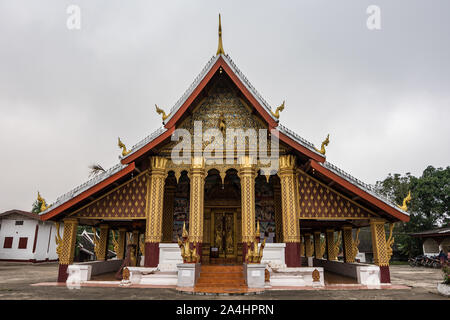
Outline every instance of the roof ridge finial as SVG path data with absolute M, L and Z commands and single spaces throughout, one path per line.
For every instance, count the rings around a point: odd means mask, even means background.
M 218 32 L 219 38 L 218 43 L 218 47 L 216 55 L 223 54 L 225 54 L 223 47 L 222 40 L 222 35 L 221 20 L 221 16 L 219 12 L 219 25 Z

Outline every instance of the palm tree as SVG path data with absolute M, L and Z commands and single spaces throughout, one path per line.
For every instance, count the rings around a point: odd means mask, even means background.
M 106 171 L 101 165 L 97 163 L 98 164 L 93 164 L 89 166 L 90 172 L 89 177 L 93 177 L 103 172 L 107 172 Z

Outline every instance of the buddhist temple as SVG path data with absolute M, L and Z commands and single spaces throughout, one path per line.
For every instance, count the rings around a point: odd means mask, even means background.
M 179 264 L 191 260 L 203 267 L 216 265 L 238 267 L 251 262 L 252 256 L 259 262 L 272 261 L 271 267 L 289 268 L 318 267 L 328 268 L 328 262 L 337 262 L 339 253 L 343 253 L 341 264 L 353 264 L 358 250 L 358 228 L 371 226 L 374 265 L 379 268 L 380 283 L 390 283 L 389 266 L 393 242 L 392 227 L 395 222 L 408 221 L 409 217 L 405 210 L 377 193 L 371 185 L 364 183 L 327 161 L 327 145 L 333 141 L 332 132 L 320 146 L 315 146 L 293 131 L 282 125 L 283 116 L 289 117 L 290 105 L 282 101 L 276 106 L 270 106 L 228 55 L 222 37 L 222 27 L 219 19 L 219 35 L 217 52 L 207 63 L 175 105 L 169 109 L 156 102 L 155 116 L 161 119 L 163 126 L 130 148 L 119 139 L 119 163 L 61 196 L 40 214 L 40 218 L 64 226 L 64 230 L 57 238 L 59 261 L 58 281 L 66 282 L 68 268 L 73 263 L 78 225 L 94 227 L 96 261 L 105 261 L 109 245 L 114 246 L 118 261 L 113 272 L 124 266 L 167 269 L 174 258 Z M 264 252 L 258 261 L 258 243 L 264 243 Z M 183 150 L 182 159 L 174 158 L 174 154 L 180 154 Z M 256 137 L 250 135 L 251 129 L 256 133 Z

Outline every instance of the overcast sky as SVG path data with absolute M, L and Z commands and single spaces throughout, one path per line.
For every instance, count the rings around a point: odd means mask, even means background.
M 184 1 L 42 0 L 38 1 L 0 0 L 0 145 L 1 151 L 0 212 L 14 208 L 30 210 L 38 189 L 48 203 L 88 179 L 90 163 L 98 162 L 106 168 L 118 163 L 117 136 L 129 147 L 161 126 L 161 117 L 154 112 L 154 103 L 169 110 L 217 50 L 218 12 L 222 14 L 224 49 L 273 108 L 286 99 L 286 107 L 280 117 L 281 123 L 318 146 L 329 132 L 331 141 L 327 150 L 327 160 L 365 182 L 374 183 L 390 173 L 411 173 L 418 176 L 429 165 L 444 167 L 450 164 L 450 18 L 450 1 L 383 1 L 379 0 L 329 1 Z M 70 30 L 66 27 L 67 7 L 73 3 L 81 8 L 81 30 Z M 366 8 L 373 3 L 381 8 L 381 30 L 368 30 Z

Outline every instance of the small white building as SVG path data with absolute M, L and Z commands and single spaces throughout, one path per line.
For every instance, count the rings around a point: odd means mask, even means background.
M 442 228 L 434 229 L 412 234 L 411 236 L 419 238 L 423 241 L 423 249 L 424 255 L 429 256 L 436 256 L 442 251 L 450 257 L 450 227 L 444 227 Z
M 57 261 L 58 257 L 56 253 L 56 244 L 55 242 L 56 228 L 54 223 L 49 221 L 41 221 L 38 214 L 19 210 L 11 210 L 0 214 L 0 261 L 34 262 Z M 60 235 L 63 236 L 63 224 L 60 227 Z

